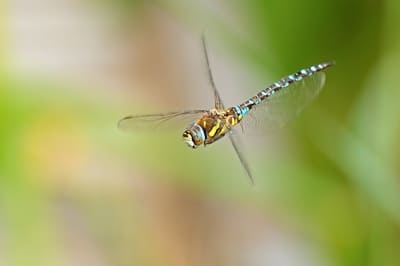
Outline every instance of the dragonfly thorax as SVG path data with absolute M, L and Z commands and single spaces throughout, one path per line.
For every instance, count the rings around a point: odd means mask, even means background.
M 183 137 L 184 140 L 189 147 L 196 148 L 203 144 L 205 145 L 210 144 L 221 138 L 235 126 L 240 120 L 234 108 L 228 108 L 230 109 L 222 110 L 212 109 L 204 114 L 194 123 L 190 125 L 184 130 Z

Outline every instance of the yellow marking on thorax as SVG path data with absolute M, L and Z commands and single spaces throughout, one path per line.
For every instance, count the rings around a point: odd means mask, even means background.
M 239 120 L 232 116 L 233 117 L 229 117 L 228 119 L 228 123 L 232 126 L 234 126 L 241 120 Z
M 211 137 L 213 137 L 216 133 L 217 131 L 220 127 L 220 121 L 218 120 L 215 126 L 209 131 L 208 135 Z
M 226 133 L 228 128 L 229 127 L 223 126 L 220 131 L 219 134 L 222 135 Z

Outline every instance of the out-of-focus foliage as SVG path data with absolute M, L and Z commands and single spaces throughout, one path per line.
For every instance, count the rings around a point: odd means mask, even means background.
M 217 1 L 122 1 L 12 0 L 0 6 L 0 54 L 4 59 L 0 64 L 0 265 L 7 265 L 355 265 L 400 265 L 400 167 L 400 123 L 398 106 L 400 77 L 397 72 L 400 67 L 400 2 L 392 0 Z M 189 150 L 180 139 L 182 127 L 127 135 L 116 127 L 118 119 L 130 113 L 146 113 L 212 107 L 212 102 L 199 40 L 202 31 L 206 33 L 216 82 L 228 104 L 236 104 L 267 84 L 302 67 L 328 60 L 335 60 L 337 65 L 327 71 L 327 84 L 320 96 L 296 121 L 278 133 L 261 132 L 244 135 L 245 151 L 256 176 L 256 187 L 251 187 L 228 142 L 223 140 L 203 149 Z

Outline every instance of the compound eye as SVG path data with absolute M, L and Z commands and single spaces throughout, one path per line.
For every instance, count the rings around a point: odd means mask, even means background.
M 184 135 L 182 135 L 185 142 L 188 146 L 194 149 L 195 147 L 196 149 L 196 146 L 194 142 L 193 137 L 190 131 L 186 130 L 183 134 Z
M 205 139 L 205 135 L 203 129 L 197 124 L 195 123 L 186 128 L 183 134 L 183 138 L 184 140 L 187 144 L 188 145 L 193 148 L 197 148 L 199 146 L 204 143 Z

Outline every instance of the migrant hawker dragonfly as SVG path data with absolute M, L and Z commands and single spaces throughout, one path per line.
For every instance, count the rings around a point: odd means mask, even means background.
M 121 129 L 130 131 L 134 131 L 140 128 L 147 127 L 149 128 L 181 118 L 191 118 L 193 122 L 188 125 L 184 130 L 182 136 L 185 143 L 190 147 L 194 149 L 200 146 L 205 146 L 213 143 L 228 134 L 231 143 L 240 161 L 252 183 L 253 183 L 253 176 L 249 166 L 239 147 L 236 135 L 232 133 L 235 128 L 244 121 L 254 119 L 258 122 L 266 123 L 270 126 L 281 126 L 294 117 L 309 103 L 316 97 L 323 87 L 325 82 L 325 75 L 324 71 L 335 63 L 333 62 L 327 62 L 314 65 L 287 76 L 268 86 L 252 97 L 242 103 L 232 107 L 225 108 L 215 84 L 210 65 L 205 39 L 203 34 L 202 39 L 202 45 L 207 67 L 209 80 L 214 94 L 214 107 L 208 110 L 190 110 L 155 114 L 135 115 L 127 116 L 121 119 L 118 124 Z

